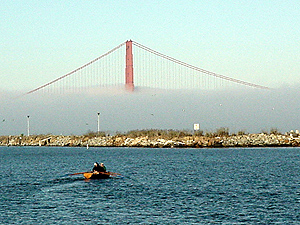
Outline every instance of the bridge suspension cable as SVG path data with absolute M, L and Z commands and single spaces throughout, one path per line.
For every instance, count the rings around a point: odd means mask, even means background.
M 48 86 L 56 82 L 73 74 L 83 69 L 108 55 L 115 51 L 124 45 L 125 45 L 126 42 L 123 43 L 119 45 L 102 55 L 89 62 L 78 68 L 60 77 L 53 80 L 52 81 L 45 84 L 26 93 L 25 94 L 25 95 L 28 94 L 35 92 Z
M 269 89 L 268 87 L 244 81 L 219 74 L 197 67 L 156 51 L 137 42 L 130 40 L 137 50 L 137 57 L 133 56 L 133 65 L 135 72 L 135 81 L 134 85 L 150 87 L 171 89 L 182 88 L 216 88 L 219 81 L 222 86 L 224 82 L 235 84 L 244 85 L 256 88 L 265 89 Z M 94 88 L 98 85 L 112 85 L 121 84 L 124 80 L 125 65 L 124 64 L 127 59 L 125 60 L 121 47 L 125 45 L 128 41 L 119 45 L 102 55 L 98 57 L 78 68 L 45 84 L 25 93 L 24 95 L 33 93 L 42 89 L 44 91 L 49 89 L 56 91 L 80 91 L 88 86 Z M 107 60 L 99 60 L 104 58 L 105 56 Z M 132 86 L 133 84 L 133 73 L 132 75 Z
M 189 64 L 166 55 L 156 51 L 150 48 L 138 43 L 134 41 L 132 41 L 133 45 L 137 46 L 138 47 L 155 55 L 173 62 L 175 63 L 191 69 L 205 74 L 225 80 L 240 84 L 252 87 L 263 89 L 269 89 L 268 87 L 252 83 L 244 81 L 226 76 L 209 71 Z

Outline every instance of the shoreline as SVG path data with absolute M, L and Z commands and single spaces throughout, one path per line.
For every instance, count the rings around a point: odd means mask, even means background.
M 134 147 L 157 148 L 207 148 L 250 147 L 300 147 L 300 135 L 295 133 L 285 134 L 267 134 L 261 133 L 259 134 L 229 135 L 212 137 L 191 135 L 189 136 L 166 138 L 160 136 L 152 137 L 146 136 L 130 137 L 125 135 L 105 136 L 78 136 L 72 135 L 68 136 L 58 135 L 50 135 L 10 136 L 0 136 L 0 146 L 47 146 L 60 147 L 64 146 L 68 147 Z

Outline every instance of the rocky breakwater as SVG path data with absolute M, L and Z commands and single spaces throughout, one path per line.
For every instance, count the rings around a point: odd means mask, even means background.
M 184 148 L 227 147 L 271 147 L 269 146 L 277 147 L 300 146 L 300 138 L 299 134 L 294 134 L 290 133 L 285 135 L 265 134 L 259 134 L 235 135 L 225 136 L 208 137 L 206 136 L 190 136 L 171 138 L 164 138 L 159 136 L 155 137 L 142 136 L 133 138 L 121 135 L 100 137 L 76 136 L 48 135 L 17 136 L 4 136 L 0 137 L 0 145 L 5 146 L 52 146 L 93 147 L 138 147 L 161 148 Z
M 276 147 L 291 146 L 296 146 L 294 147 L 300 146 L 300 138 L 298 135 L 288 134 L 284 135 L 266 134 L 260 133 L 262 134 L 256 134 L 242 135 L 223 137 L 218 137 L 214 138 L 214 141 L 223 147 L 265 147 L 272 146 Z
M 161 148 L 165 147 L 170 148 L 179 147 L 199 148 L 208 147 L 268 147 L 275 146 L 273 147 L 294 146 L 300 146 L 300 137 L 297 135 L 286 135 L 264 134 L 249 134 L 247 135 L 243 135 L 221 136 L 216 137 L 196 136 L 189 136 L 185 137 L 168 139 L 160 138 L 139 137 L 135 138 L 124 138 L 123 143 L 118 146 L 133 147 L 142 147 Z

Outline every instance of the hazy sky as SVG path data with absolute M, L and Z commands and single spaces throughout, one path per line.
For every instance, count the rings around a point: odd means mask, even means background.
M 287 84 L 299 83 L 300 13 L 299 15 L 300 2 L 296 0 L 274 0 L 270 1 L 260 0 L 248 1 L 244 0 L 236 1 L 231 0 L 189 1 L 157 1 L 153 0 L 135 1 L 127 1 L 75 0 L 71 1 L 51 0 L 15 0 L 0 2 L 0 24 L 1 30 L 0 39 L 1 53 L 0 76 L 1 80 L 0 89 L 5 90 L 29 90 L 65 74 L 70 71 L 101 55 L 126 40 L 131 39 L 158 51 L 188 63 L 217 73 L 266 86 L 277 87 Z
M 101 112 L 101 130 L 111 131 L 150 128 L 173 129 L 192 129 L 194 123 L 200 123 L 201 129 L 207 131 L 224 126 L 235 132 L 242 130 L 250 132 L 259 132 L 264 129 L 279 128 L 282 132 L 300 128 L 299 108 L 300 34 L 300 1 L 267 0 L 239 1 L 228 0 L 192 1 L 164 1 L 160 0 L 128 1 L 75 0 L 71 1 L 51 0 L 14 0 L 0 2 L 0 12 L 0 62 L 0 134 L 26 134 L 27 128 L 26 116 L 30 114 L 32 133 L 81 134 L 89 130 L 96 131 L 97 121 L 97 112 Z M 143 90 L 132 95 L 115 90 L 97 95 L 45 96 L 34 95 L 16 100 L 11 98 L 16 92 L 20 93 L 31 90 L 79 67 L 129 39 L 133 40 L 160 52 L 195 66 L 223 75 L 273 88 L 269 91 L 242 88 L 233 92 L 163 92 L 156 90 Z
M 172 129 L 179 130 L 184 129 L 193 130 L 193 123 L 199 123 L 201 129 L 205 132 L 212 132 L 221 127 L 227 127 L 232 132 L 243 131 L 253 133 L 257 133 L 275 128 L 284 133 L 291 130 L 300 130 L 300 95 L 299 86 L 294 88 L 284 88 L 272 90 L 242 89 L 234 91 L 209 91 L 205 92 L 187 91 L 183 94 L 180 90 L 175 91 L 149 90 L 142 89 L 134 94 L 111 89 L 101 94 L 93 95 L 86 93 L 66 95 L 48 95 L 36 94 L 28 95 L 22 98 L 11 100 L 0 95 L 0 135 L 17 134 L 27 134 L 27 115 L 30 115 L 30 133 L 35 134 L 83 134 L 89 131 L 97 131 L 97 113 L 100 112 L 100 130 L 112 132 L 140 129 Z

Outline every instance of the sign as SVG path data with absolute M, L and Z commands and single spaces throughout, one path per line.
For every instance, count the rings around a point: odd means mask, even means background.
M 196 131 L 200 129 L 200 125 L 198 124 L 194 124 L 194 130 Z

